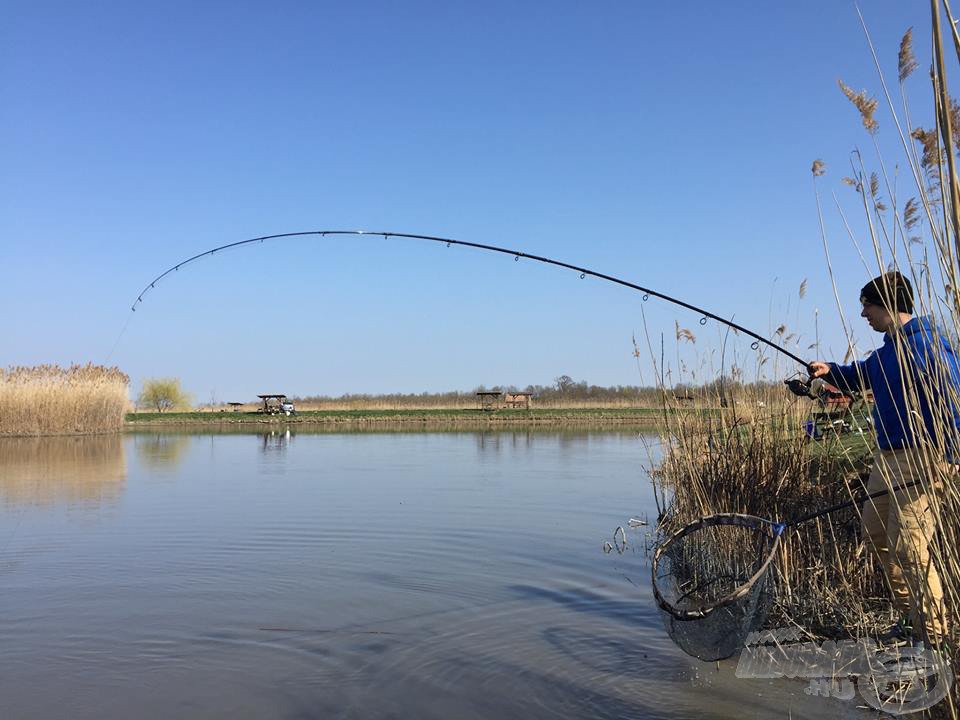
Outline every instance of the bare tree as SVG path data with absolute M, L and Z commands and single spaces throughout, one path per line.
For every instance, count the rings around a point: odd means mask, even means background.
M 561 375 L 553 380 L 558 392 L 565 393 L 575 385 L 574 379 L 567 375 Z

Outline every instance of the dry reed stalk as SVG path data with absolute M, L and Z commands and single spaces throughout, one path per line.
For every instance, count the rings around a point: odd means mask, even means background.
M 667 507 L 661 519 L 666 531 L 713 512 L 740 512 L 780 520 L 849 499 L 858 488 L 858 473 L 869 461 L 869 445 L 854 453 L 839 442 L 825 448 L 799 440 L 798 418 L 782 405 L 738 407 L 720 416 L 689 417 L 668 424 L 663 440 L 664 456 L 653 472 L 657 493 Z M 886 263 L 904 256 L 901 267 L 914 278 L 919 314 L 929 315 L 955 345 L 960 337 L 960 304 L 953 288 L 960 286 L 960 200 L 957 196 L 958 179 L 953 154 L 959 107 L 947 95 L 937 4 L 934 0 L 934 130 L 915 129 L 911 134 L 923 148 L 921 157 L 911 146 L 881 73 L 880 79 L 918 194 L 907 202 L 900 219 L 895 196 L 891 193 L 894 232 L 889 234 L 881 216 L 888 208 L 878 197 L 879 178 L 861 166 L 849 183 L 856 188 L 865 217 L 866 239 L 877 263 L 874 272 L 863 259 L 870 276 L 889 270 Z M 826 635 L 871 635 L 896 616 L 885 574 L 865 541 L 857 507 L 799 526 L 785 536 L 777 564 L 777 610 L 770 623 L 783 622 Z M 956 668 L 960 658 L 960 483 L 954 469 L 942 461 L 951 446 L 960 449 L 960 435 L 950 412 L 960 407 L 960 390 L 949 381 L 946 368 L 932 362 L 918 380 L 899 379 L 909 407 L 908 421 L 923 438 L 925 485 L 937 533 L 931 546 L 930 563 L 938 572 L 944 590 L 949 636 L 940 648 Z M 856 93 L 841 82 L 842 93 L 858 107 L 865 128 L 873 139 L 879 128 L 874 116 L 878 105 L 865 91 Z M 900 89 L 917 64 L 909 31 L 900 44 Z M 921 397 L 937 398 L 932 433 L 918 422 Z M 838 311 L 854 358 L 856 346 L 834 283 Z M 817 209 L 831 281 L 834 275 L 817 191 Z M 934 712 L 959 717 L 955 697 L 950 695 Z M 894 335 L 902 363 L 908 360 L 901 335 Z M 824 171 L 822 160 L 811 167 L 815 184 Z M 848 233 L 860 251 L 859 240 L 839 207 Z M 929 587 L 923 587 L 913 602 L 929 602 Z M 951 28 L 960 58 L 960 38 L 950 15 Z M 906 126 L 910 128 L 908 103 L 902 95 Z M 922 230 L 930 232 L 929 249 L 922 244 Z M 878 73 L 881 67 L 867 33 Z M 926 228 L 920 226 L 921 214 L 929 221 Z M 913 254 L 919 244 L 923 257 Z M 665 417 L 668 395 L 664 390 Z
M 954 231 L 954 239 L 960 249 L 960 182 L 958 178 L 955 158 L 952 149 L 954 144 L 951 112 L 950 114 L 951 102 L 947 92 L 947 81 L 940 24 L 940 0 L 932 0 L 931 6 L 932 10 L 933 40 L 937 97 L 938 120 L 948 163 L 950 220 Z M 948 207 L 945 201 L 944 208 Z
M 689 415 L 664 436 L 665 455 L 653 473 L 661 495 L 670 499 L 661 530 L 668 532 L 703 516 L 719 512 L 739 512 L 779 521 L 850 499 L 850 483 L 864 466 L 869 446 L 863 442 L 855 453 L 838 444 L 816 453 L 799 427 L 809 408 L 798 403 L 784 403 L 779 390 L 770 390 L 762 407 L 754 403 L 749 414 L 739 411 L 718 417 Z M 855 630 L 877 630 L 890 621 L 886 603 L 875 599 L 883 596 L 883 575 L 875 564 L 865 561 L 856 511 L 852 509 L 795 528 L 784 537 L 776 571 L 777 604 L 773 622 L 800 624 L 809 632 L 832 636 Z
M 109 368 L 87 364 L 64 368 L 53 365 L 0 369 L 0 436 L 23 436 L 80 434 L 116 431 L 120 429 L 129 404 L 127 392 L 129 378 L 117 368 Z
M 902 217 L 897 217 L 897 203 L 891 193 L 894 234 L 888 236 L 881 214 L 884 210 L 876 200 L 877 183 L 861 164 L 853 181 L 865 213 L 866 243 L 876 258 L 876 268 L 864 267 L 871 277 L 897 266 L 913 280 L 918 315 L 929 316 L 940 332 L 956 345 L 960 332 L 960 304 L 955 291 L 960 275 L 960 186 L 954 152 L 960 150 L 956 133 L 960 107 L 946 92 L 948 88 L 937 0 L 931 4 L 934 63 L 932 69 L 932 130 L 913 126 L 903 81 L 917 68 L 910 31 L 904 37 L 898 54 L 903 123 L 888 90 L 865 22 L 864 29 L 907 164 L 916 185 L 917 195 L 904 205 Z M 943 585 L 948 636 L 940 651 L 947 651 L 954 668 L 960 660 L 960 498 L 960 482 L 954 469 L 943 458 L 955 459 L 960 435 L 951 414 L 960 407 L 960 393 L 943 362 L 927 360 L 922 373 L 887 380 L 899 383 L 908 405 L 907 422 L 920 440 L 922 488 L 931 504 L 930 518 L 937 529 L 930 551 L 930 565 L 936 570 Z M 797 578 L 812 595 L 802 607 L 796 607 L 796 585 L 786 585 L 781 608 L 813 624 L 833 618 L 834 629 L 867 634 L 877 610 L 891 609 L 890 595 L 871 551 L 864 545 L 855 514 L 827 520 L 785 539 L 782 565 L 788 583 Z M 841 85 L 845 95 L 858 106 L 883 168 L 875 137 L 878 128 L 872 118 L 877 106 L 865 95 Z M 955 697 L 951 696 L 933 711 L 936 716 L 959 717 Z M 802 480 L 792 479 L 799 462 L 782 476 L 781 491 L 803 489 Z M 913 360 L 900 332 L 892 336 L 902 364 Z M 931 399 L 934 420 L 931 428 L 921 421 L 921 399 Z M 932 603 L 929 586 L 915 588 L 914 604 Z M 674 463 L 675 474 L 704 474 L 701 466 Z M 948 4 L 944 1 L 953 38 L 960 59 L 960 40 Z M 697 503 L 709 498 L 710 484 L 700 479 Z M 860 251 L 860 239 L 843 217 L 847 233 Z M 841 472 L 844 465 L 831 461 L 833 472 Z M 718 497 L 721 502 L 734 501 L 728 492 Z M 725 449 L 742 458 L 742 447 Z M 838 296 L 839 319 L 847 326 Z M 768 447 L 767 454 L 777 458 L 780 451 Z M 923 152 L 909 143 L 908 132 Z M 679 497 L 691 507 L 695 506 L 684 494 Z M 760 500 L 740 497 L 741 504 Z M 742 492 L 751 493 L 754 488 L 743 485 Z M 874 203 L 866 203 L 867 188 Z M 838 613 L 829 608 L 834 604 L 842 610 Z M 851 349 L 856 346 L 848 330 Z

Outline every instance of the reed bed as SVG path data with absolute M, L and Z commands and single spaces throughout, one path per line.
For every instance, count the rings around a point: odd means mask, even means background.
M 65 367 L 49 365 L 0 369 L 0 436 L 26 436 L 82 434 L 112 432 L 120 430 L 128 407 L 128 376 L 118 369 L 88 364 Z
M 860 473 L 868 468 L 873 443 L 865 435 L 828 435 L 814 444 L 800 428 L 810 408 L 802 404 L 771 401 L 748 416 L 735 412 L 714 416 L 690 414 L 671 423 L 663 439 L 665 450 L 662 461 L 655 469 L 654 478 L 663 507 L 660 530 L 667 534 L 701 517 L 719 512 L 737 512 L 783 522 L 824 507 L 847 501 L 860 487 Z M 851 508 L 799 526 L 784 535 L 774 573 L 777 600 L 771 622 L 778 626 L 800 627 L 812 635 L 833 637 L 877 632 L 893 622 L 881 569 L 863 546 L 856 509 Z

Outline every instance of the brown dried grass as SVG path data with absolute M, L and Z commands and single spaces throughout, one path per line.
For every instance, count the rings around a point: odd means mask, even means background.
M 111 432 L 120 430 L 129 404 L 127 389 L 130 378 L 118 369 L 88 364 L 64 368 L 56 365 L 46 365 L 0 369 L 0 436 L 64 435 Z
M 738 409 L 720 416 L 690 415 L 672 425 L 663 438 L 665 452 L 653 475 L 661 498 L 667 498 L 660 533 L 668 533 L 706 515 L 721 512 L 738 512 L 782 522 L 848 500 L 868 459 L 871 445 L 858 435 L 851 448 L 850 436 L 828 438 L 813 445 L 799 429 L 810 408 L 802 402 L 786 403 L 773 390 L 763 407 L 753 403 L 746 413 Z M 774 569 L 777 601 L 773 623 L 801 627 L 811 633 L 828 636 L 881 629 L 891 621 L 882 572 L 866 549 L 859 528 L 857 510 L 852 508 L 804 524 L 785 533 Z

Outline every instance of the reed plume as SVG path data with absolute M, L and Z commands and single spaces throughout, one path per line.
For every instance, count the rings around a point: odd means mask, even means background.
M 931 182 L 937 183 L 943 159 L 943 155 L 939 141 L 937 131 L 933 129 L 927 130 L 921 127 L 917 127 L 911 133 L 911 137 L 919 143 L 922 149 L 921 166 Z
M 905 33 L 901 41 L 899 51 L 898 76 L 901 83 L 905 81 L 919 66 L 914 55 L 912 45 L 912 26 Z
M 839 87 L 843 93 L 859 110 L 864 128 L 871 134 L 875 134 L 880 127 L 874 117 L 879 102 L 874 98 L 869 98 L 865 90 L 857 93 L 845 84 L 842 80 L 838 80 Z

